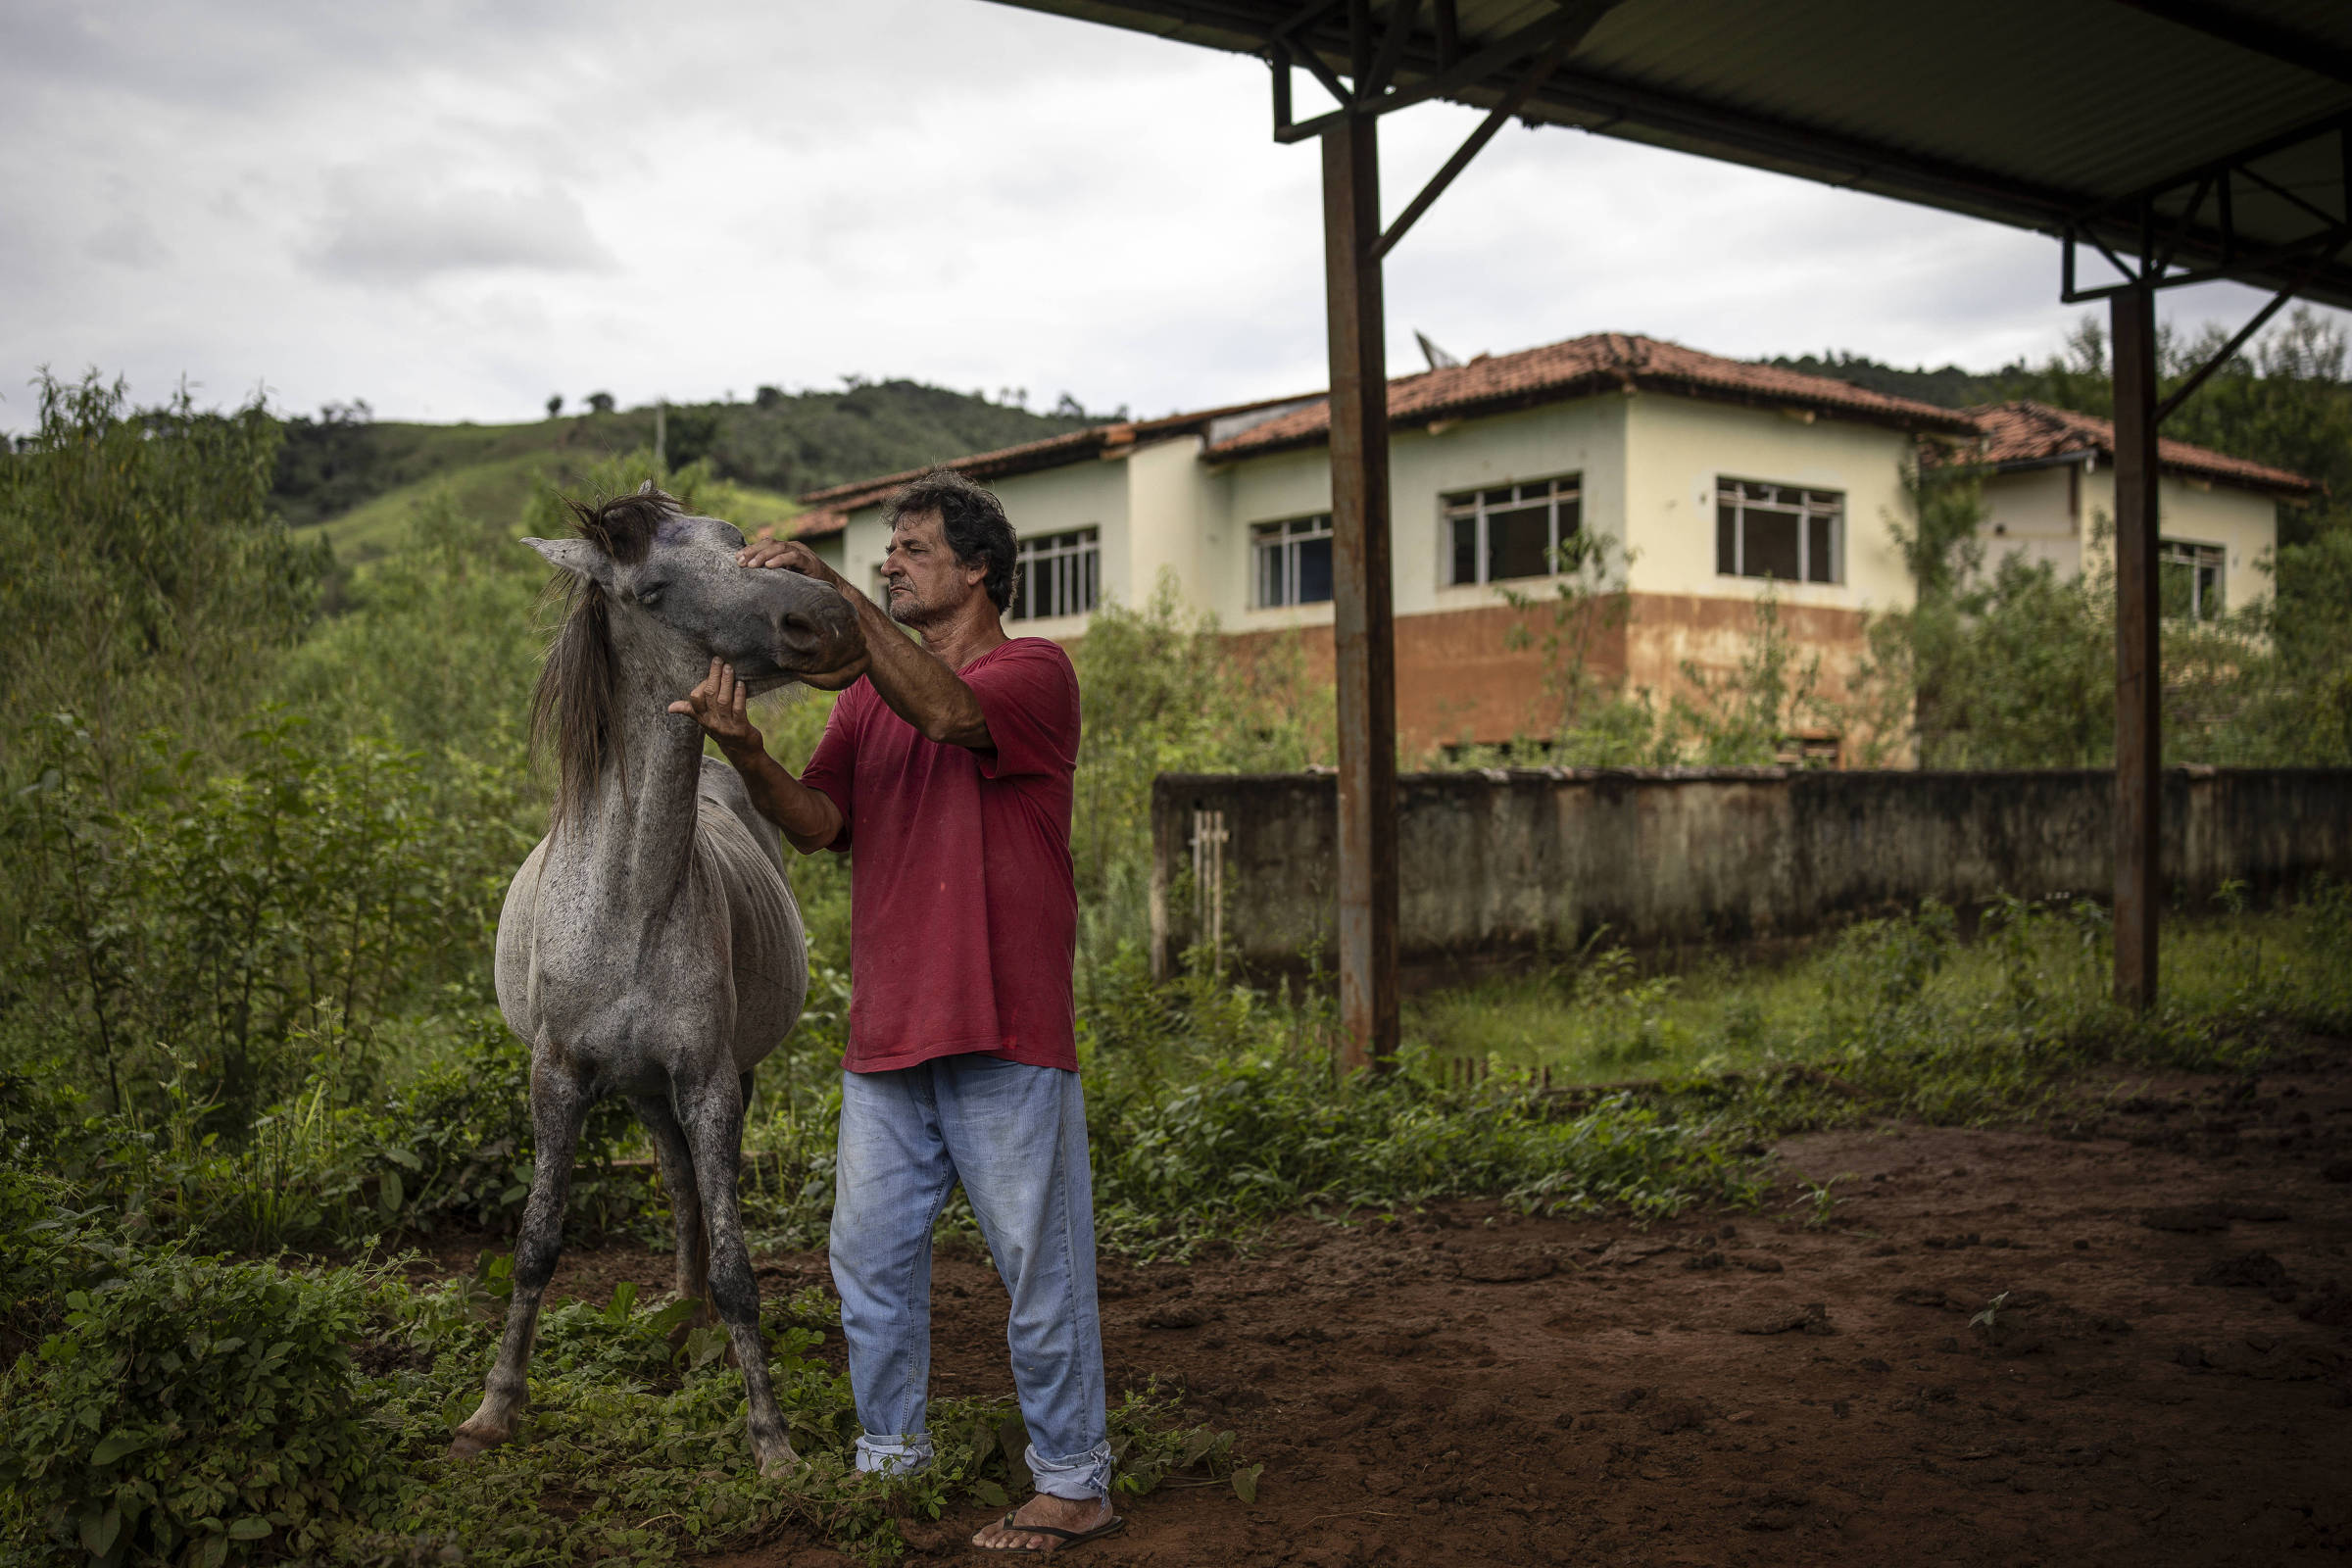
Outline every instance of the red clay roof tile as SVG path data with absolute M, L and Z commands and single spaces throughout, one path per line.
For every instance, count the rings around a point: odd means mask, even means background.
M 1843 381 L 1712 356 L 1676 344 L 1634 334 L 1604 333 L 1392 379 L 1388 386 L 1391 424 L 1409 425 L 1446 417 L 1485 415 L 1614 389 L 1654 389 L 1760 405 L 1788 407 L 1924 432 L 1974 434 L 1970 419 L 1955 411 L 1867 390 Z M 1328 401 L 1319 401 L 1250 428 L 1204 453 L 1211 460 L 1228 460 L 1328 440 Z
M 1974 448 L 1922 451 L 1931 466 L 2022 466 L 2061 459 L 2071 454 L 2094 452 L 2112 461 L 2115 449 L 2114 426 L 2106 419 L 2027 400 L 1970 409 L 1983 437 Z M 2318 491 L 2318 484 L 2305 476 L 2182 442 L 2159 439 L 2159 465 L 2166 470 L 2291 496 L 2308 496 Z
M 827 509 L 812 509 L 758 530 L 750 537 L 756 540 L 816 540 L 838 535 L 846 529 L 848 519 L 845 512 Z

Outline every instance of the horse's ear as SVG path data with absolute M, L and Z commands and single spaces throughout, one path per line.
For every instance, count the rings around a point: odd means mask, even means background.
M 608 589 L 612 588 L 612 564 L 609 556 L 589 540 L 577 538 L 554 540 L 525 537 L 521 542 L 538 552 L 551 565 Z
M 656 493 L 656 484 L 650 478 L 642 482 L 637 492 L 638 495 L 651 495 Z

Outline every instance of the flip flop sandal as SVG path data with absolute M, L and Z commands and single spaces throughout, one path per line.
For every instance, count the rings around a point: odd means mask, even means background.
M 1056 1538 L 1062 1544 L 1050 1548 L 1023 1546 L 972 1546 L 973 1550 L 1024 1554 L 1060 1553 L 1091 1541 L 1116 1534 L 1125 1528 L 1125 1518 L 1115 1515 L 1090 1530 L 1079 1532 L 1042 1525 L 1015 1522 L 1014 1511 L 1008 1511 L 1001 1522 L 1004 1528 L 1027 1534 Z

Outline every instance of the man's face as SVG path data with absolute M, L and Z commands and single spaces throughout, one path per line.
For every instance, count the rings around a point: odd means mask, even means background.
M 901 514 L 894 526 L 882 569 L 888 613 L 898 622 L 916 628 L 956 613 L 975 594 L 981 594 L 987 570 L 983 564 L 960 565 L 947 540 L 941 514 L 935 510 Z

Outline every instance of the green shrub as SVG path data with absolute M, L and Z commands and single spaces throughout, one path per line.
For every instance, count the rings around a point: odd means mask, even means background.
M 331 1526 L 384 1488 L 370 1466 L 382 1436 L 369 1430 L 349 1348 L 367 1317 L 368 1281 L 351 1270 L 299 1276 L 263 1263 L 231 1264 L 165 1250 L 137 1258 L 119 1275 L 65 1293 L 63 1325 L 18 1361 L 0 1390 L 8 1413 L 0 1468 L 10 1497 L 4 1522 L 20 1546 L 64 1559 L 76 1544 L 92 1563 L 170 1563 L 218 1568 L 231 1555 L 297 1555 L 320 1544 Z
M 536 1140 L 529 1105 L 529 1052 L 492 1009 L 476 1007 L 450 1020 L 441 1051 L 370 1122 L 374 1139 L 408 1196 L 396 1207 L 405 1222 L 421 1230 L 451 1220 L 498 1232 L 512 1228 L 528 1198 Z M 610 1095 L 592 1105 L 577 1147 L 569 1215 L 601 1231 L 619 1223 L 646 1202 L 645 1183 L 612 1167 L 615 1150 L 635 1133 L 633 1114 L 624 1099 Z
M 1145 1251 L 1175 1248 L 1310 1204 L 1390 1209 L 1446 1197 L 1494 1194 L 1545 1212 L 1622 1203 L 1643 1213 L 1671 1212 L 1697 1201 L 1745 1202 L 1756 1189 L 1757 1167 L 1731 1152 L 1746 1136 L 1726 1121 L 1618 1097 L 1570 1115 L 1526 1078 L 1496 1078 L 1475 1092 L 1447 1089 L 1410 1054 L 1394 1072 L 1340 1077 L 1332 1068 L 1328 1003 L 1267 998 L 1198 972 L 1171 986 L 1153 986 L 1132 951 L 1110 968 L 1090 1016 L 1089 1124 L 1099 1231 L 1110 1247 Z M 1651 1000 L 1638 994 L 1623 1027 L 1638 1041 Z
M 240 737 L 242 766 L 203 777 L 157 741 L 132 779 L 111 775 L 89 728 L 62 713 L 37 726 L 42 772 L 0 815 L 0 841 L 22 873 L 7 892 L 21 917 L 0 938 L 12 977 L 0 1000 L 24 1031 L 41 1033 L 81 1055 L 85 1081 L 116 1110 L 161 1113 L 160 1086 L 176 1078 L 217 1127 L 238 1137 L 261 1104 L 300 1083 L 318 1058 L 339 1079 L 337 1102 L 377 1076 L 372 1054 L 380 1021 L 436 979 L 483 976 L 504 881 L 526 849 L 502 822 L 503 780 L 456 767 L 427 776 L 421 756 L 368 741 L 334 741 L 296 715 L 265 710 Z

